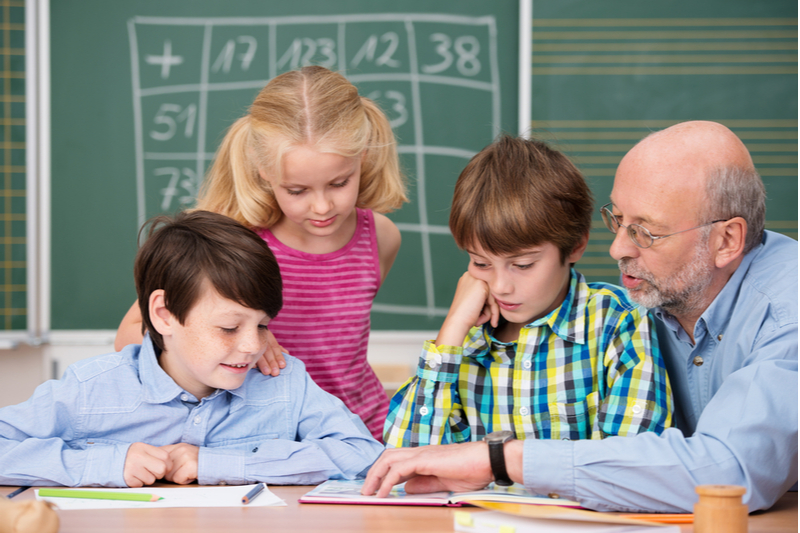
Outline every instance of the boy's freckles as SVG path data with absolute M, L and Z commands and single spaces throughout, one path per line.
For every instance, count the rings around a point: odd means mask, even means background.
M 160 365 L 180 386 L 200 399 L 219 389 L 233 390 L 241 386 L 247 373 L 266 350 L 269 317 L 263 311 L 247 308 L 236 302 L 223 297 L 205 281 L 202 295 L 190 311 L 183 325 L 174 320 L 168 334 L 163 335 L 165 348 L 160 358 Z

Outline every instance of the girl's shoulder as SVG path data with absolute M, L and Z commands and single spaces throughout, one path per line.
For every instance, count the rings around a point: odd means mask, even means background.
M 400 231 L 394 223 L 385 215 L 378 213 L 373 213 L 375 224 L 376 236 L 381 274 L 381 280 L 385 279 L 399 251 L 401 243 L 401 235 Z
M 378 242 L 389 247 L 390 244 L 399 248 L 401 239 L 400 231 L 392 220 L 385 215 L 372 212 Z

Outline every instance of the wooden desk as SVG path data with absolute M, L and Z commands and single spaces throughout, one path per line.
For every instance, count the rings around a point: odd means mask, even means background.
M 262 533 L 266 531 L 299 533 L 336 532 L 348 533 L 369 532 L 402 533 L 433 533 L 453 531 L 453 508 L 435 507 L 305 504 L 298 504 L 297 499 L 312 488 L 303 486 L 271 486 L 270 490 L 286 501 L 288 507 L 158 509 L 146 510 L 59 511 L 61 522 L 60 533 L 104 533 L 111 531 L 122 533 L 145 533 L 245 532 Z M 749 533 L 798 532 L 798 509 L 797 492 L 784 495 L 770 511 L 755 513 L 749 517 Z M 32 488 L 17 496 L 14 500 L 30 499 L 34 497 Z M 16 487 L 0 487 L 0 494 L 9 494 Z M 683 533 L 693 532 L 692 525 L 685 525 L 680 528 Z

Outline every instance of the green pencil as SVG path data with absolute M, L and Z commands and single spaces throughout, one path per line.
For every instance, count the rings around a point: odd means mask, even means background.
M 153 502 L 164 499 L 156 495 L 143 493 L 117 492 L 107 491 L 83 490 L 57 489 L 47 489 L 43 488 L 38 491 L 39 497 L 57 497 L 74 498 L 95 499 L 114 500 L 137 501 Z

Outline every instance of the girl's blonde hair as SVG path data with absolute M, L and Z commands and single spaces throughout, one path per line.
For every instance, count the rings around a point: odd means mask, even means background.
M 344 77 L 323 67 L 311 66 L 277 76 L 262 89 L 251 106 L 248 115 L 237 120 L 229 129 L 219 148 L 199 194 L 197 208 L 224 214 L 250 227 L 269 228 L 281 218 L 281 212 L 270 185 L 258 171 L 280 180 L 283 156 L 292 147 L 304 145 L 320 152 L 352 157 L 363 154 L 357 206 L 383 213 L 399 208 L 406 201 L 405 180 L 400 171 L 395 139 L 387 118 L 374 102 L 358 95 L 357 89 Z

